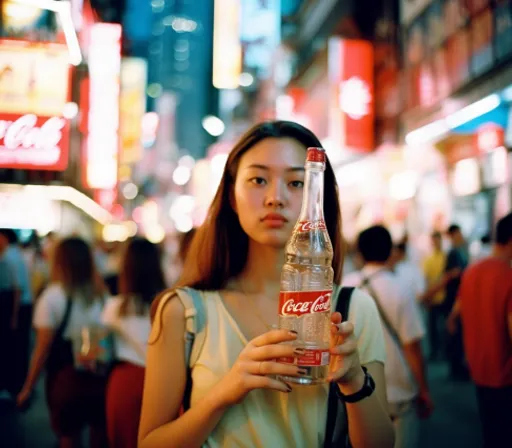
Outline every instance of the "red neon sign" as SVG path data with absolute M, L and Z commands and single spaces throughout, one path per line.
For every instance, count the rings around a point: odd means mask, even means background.
M 374 118 L 375 114 L 374 99 L 374 50 L 372 44 L 366 41 L 358 40 L 349 40 L 334 38 L 329 41 L 329 76 L 333 94 L 331 98 L 331 128 L 329 133 L 335 137 L 335 143 L 339 143 L 343 147 L 351 148 L 357 151 L 370 151 L 374 149 Z
M 66 169 L 68 162 L 69 140 L 69 121 L 59 116 L 47 117 L 40 117 L 33 114 L 0 114 L 0 167 L 21 169 L 62 171 Z

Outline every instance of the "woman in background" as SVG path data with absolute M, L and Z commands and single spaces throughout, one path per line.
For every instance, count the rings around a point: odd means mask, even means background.
M 17 399 L 18 406 L 22 408 L 30 397 L 42 371 L 46 366 L 46 396 L 51 419 L 52 428 L 58 437 L 61 448 L 72 448 L 80 446 L 81 432 L 86 425 L 90 427 L 90 447 L 107 447 L 106 439 L 104 405 L 106 377 L 89 372 L 76 370 L 74 363 L 72 341 L 85 327 L 100 326 L 101 316 L 106 290 L 96 272 L 90 247 L 83 239 L 72 237 L 63 240 L 57 244 L 53 252 L 51 272 L 51 282 L 41 295 L 36 305 L 33 322 L 36 332 L 36 344 L 32 356 L 28 377 Z
M 136 448 L 138 426 L 141 406 L 147 342 L 150 331 L 149 309 L 152 299 L 165 288 L 164 276 L 161 267 L 161 259 L 158 247 L 142 237 L 130 240 L 122 257 L 119 284 L 120 295 L 112 298 L 108 301 L 102 316 L 103 322 L 113 330 L 117 366 L 113 369 L 108 383 L 106 408 L 107 412 L 107 428 L 110 448 Z

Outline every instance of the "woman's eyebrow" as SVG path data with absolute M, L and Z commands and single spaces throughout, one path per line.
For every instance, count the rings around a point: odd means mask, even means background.
M 265 165 L 259 164 L 252 164 L 248 166 L 247 165 L 246 169 L 258 169 L 267 170 L 267 171 L 271 169 L 270 167 Z M 299 166 L 296 167 L 290 167 L 286 168 L 286 171 L 295 172 L 300 171 L 298 172 L 303 172 L 305 167 Z

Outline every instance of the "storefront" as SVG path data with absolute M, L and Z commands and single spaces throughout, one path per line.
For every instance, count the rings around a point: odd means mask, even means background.
M 422 217 L 420 229 L 424 232 L 446 227 L 451 222 L 459 223 L 470 240 L 476 240 L 491 233 L 497 220 L 511 209 L 511 182 L 509 144 L 506 137 L 510 134 L 510 86 L 512 82 L 512 10 L 510 2 L 466 2 L 455 0 L 422 1 L 422 6 L 402 24 L 403 35 L 407 36 L 404 54 L 404 76 L 406 88 L 405 109 L 401 116 L 402 136 L 410 150 L 421 160 L 426 151 L 436 150 L 442 157 L 441 166 L 429 173 L 424 173 L 419 181 L 415 207 Z M 436 191 L 432 196 L 428 190 Z

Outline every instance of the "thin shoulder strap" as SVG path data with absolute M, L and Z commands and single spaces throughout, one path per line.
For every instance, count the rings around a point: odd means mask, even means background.
M 338 416 L 338 399 L 335 388 L 337 385 L 331 383 L 329 388 L 327 417 L 324 444 L 324 448 L 328 448 L 333 446 L 333 437 L 335 432 L 337 416 Z M 351 287 L 340 287 L 334 292 L 338 294 L 338 300 L 336 306 L 336 311 L 341 313 L 343 322 L 348 320 L 350 305 L 352 294 L 355 288 Z M 348 442 L 348 436 L 347 438 L 346 445 Z M 345 420 L 346 418 L 346 412 L 345 414 Z
M 169 297 L 175 294 L 181 302 L 185 309 L 186 328 L 185 331 L 185 358 L 187 369 L 185 390 L 182 402 L 183 408 L 185 411 L 190 408 L 190 402 L 192 387 L 192 381 L 191 370 L 198 358 L 204 344 L 206 333 L 206 313 L 204 309 L 202 296 L 200 292 L 191 288 L 180 288 L 169 293 Z
M 372 286 L 370 280 L 372 280 L 368 277 L 362 281 L 361 287 L 366 289 L 373 298 L 376 305 L 382 322 L 386 328 L 388 332 L 400 351 L 402 351 L 402 344 L 400 336 L 391 323 L 387 315 L 382 307 L 378 294 Z
M 204 308 L 202 295 L 198 290 L 186 287 L 174 290 L 185 309 L 186 328 L 185 337 L 186 361 L 189 368 L 193 366 L 197 360 L 203 347 L 206 334 L 206 313 Z

